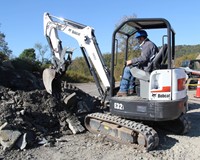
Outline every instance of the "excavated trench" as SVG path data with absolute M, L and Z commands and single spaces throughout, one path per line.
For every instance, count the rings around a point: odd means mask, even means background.
M 93 112 L 98 110 L 99 102 L 97 98 L 93 97 L 74 86 L 71 85 L 65 82 L 62 83 L 62 90 L 61 94 L 60 99 L 57 99 L 51 95 L 47 93 L 44 88 L 40 74 L 36 74 L 23 70 L 17 70 L 11 67 L 1 65 L 0 68 L 0 143 L 3 147 L 4 150 L 10 150 L 8 149 L 18 148 L 22 149 L 32 147 L 36 147 L 39 145 L 44 144 L 53 145 L 56 141 L 60 137 L 66 134 L 74 134 L 81 133 L 85 131 L 85 129 L 82 122 L 86 114 Z

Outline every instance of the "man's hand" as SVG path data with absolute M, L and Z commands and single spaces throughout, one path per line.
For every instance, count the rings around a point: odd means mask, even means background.
M 128 66 L 132 64 L 132 62 L 133 61 L 129 60 L 127 61 L 126 62 L 127 67 Z

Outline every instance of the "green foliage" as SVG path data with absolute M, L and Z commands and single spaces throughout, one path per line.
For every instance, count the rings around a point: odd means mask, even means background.
M 199 54 L 200 56 L 200 45 L 177 45 L 175 48 L 176 57 L 175 61 L 175 65 L 176 67 L 180 67 L 180 66 L 182 62 L 182 61 L 187 60 L 191 60 L 196 59 Z
M 110 53 L 105 53 L 107 54 L 103 54 L 104 61 L 106 65 L 106 66 L 110 67 L 111 57 Z
M 31 48 L 29 49 L 25 49 L 19 56 L 19 58 L 13 59 L 12 62 L 16 69 L 22 69 L 34 72 L 39 72 L 37 71 L 41 72 L 42 68 L 41 63 L 42 62 L 36 61 L 36 58 L 35 49 Z
M 86 76 L 85 74 L 78 73 L 75 71 L 67 71 L 63 78 L 63 80 L 67 81 L 68 82 L 79 83 L 83 83 L 95 81 L 92 79 L 94 78 L 90 76 Z
M 33 48 L 29 48 L 31 49 L 25 49 L 19 56 L 19 58 L 28 60 L 33 61 L 37 60 L 36 59 L 35 49 Z
M 8 60 L 9 58 L 7 55 L 1 52 L 0 53 L 0 62 L 5 61 L 3 60 Z
M 12 62 L 12 63 L 16 70 L 17 69 L 25 70 L 33 72 L 42 72 L 43 69 L 41 65 L 41 62 L 37 61 L 33 61 L 29 59 L 20 58 L 16 58 L 10 61 Z
M 116 81 L 119 81 L 121 78 L 123 71 L 123 69 L 126 63 L 124 57 L 125 57 L 124 53 L 119 53 L 114 57 L 118 58 L 116 59 L 116 63 L 114 71 L 114 77 Z M 136 50 L 133 50 L 129 52 L 128 57 L 127 59 L 129 60 L 139 56 L 141 53 L 139 50 L 135 51 Z
M 86 76 L 91 76 L 89 69 L 84 58 L 82 57 L 79 57 L 75 58 L 75 60 L 73 60 L 72 64 L 69 66 L 68 71 L 74 71 L 78 74 L 82 75 L 84 74 Z
M 4 55 L 8 57 L 10 57 L 12 53 L 13 52 L 9 49 L 8 44 L 5 40 L 5 36 L 6 37 L 4 33 L 0 32 L 0 50 L 1 56 Z
M 41 70 L 45 70 L 43 69 L 48 68 L 53 64 L 49 63 L 44 63 L 40 62 L 41 64 Z
M 198 45 L 178 45 L 175 47 L 175 51 L 176 55 L 177 58 L 183 56 L 187 54 L 193 54 L 200 53 L 200 44 Z
M 196 59 L 196 58 L 200 53 L 189 53 L 191 54 L 186 54 L 180 57 L 176 58 L 175 65 L 176 67 L 180 67 L 182 62 L 185 60 L 192 60 Z

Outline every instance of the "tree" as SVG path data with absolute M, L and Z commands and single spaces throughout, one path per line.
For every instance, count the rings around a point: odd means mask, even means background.
M 8 44 L 5 40 L 5 36 L 6 38 L 5 34 L 0 31 L 0 51 L 1 57 L 10 57 L 10 56 L 12 53 L 13 52 L 9 49 Z
M 8 56 L 1 52 L 0 53 L 0 62 L 5 61 L 3 60 L 8 60 L 10 58 Z
M 19 56 L 19 58 L 23 59 L 27 59 L 31 61 L 35 61 L 36 59 L 35 49 L 33 48 L 29 48 L 31 49 L 25 49 Z
M 38 49 L 39 55 L 39 60 L 41 56 L 41 63 L 43 64 L 45 60 L 44 56 L 45 54 L 48 50 L 48 46 L 46 45 L 43 46 L 41 43 L 36 43 L 34 47 L 37 51 Z

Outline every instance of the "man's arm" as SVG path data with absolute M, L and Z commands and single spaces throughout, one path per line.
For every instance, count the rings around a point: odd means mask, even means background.
M 157 52 L 156 47 L 152 42 L 147 41 L 144 45 L 142 49 L 142 51 L 140 56 L 135 58 L 131 60 L 131 64 L 135 64 L 139 63 L 140 64 L 145 65 L 149 62 L 151 57 Z

